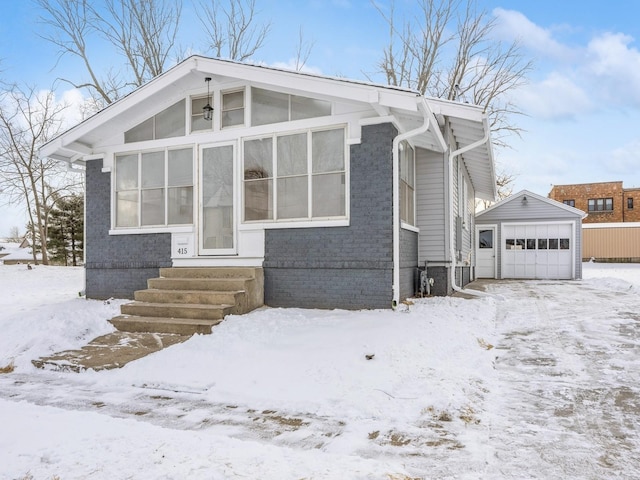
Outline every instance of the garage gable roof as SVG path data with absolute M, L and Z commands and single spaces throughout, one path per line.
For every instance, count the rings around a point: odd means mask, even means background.
M 499 210 L 506 211 L 509 205 L 515 202 L 519 202 L 519 205 L 531 204 L 531 202 L 536 202 L 546 209 L 558 210 L 566 217 L 575 217 L 583 220 L 587 215 L 584 211 L 578 209 L 543 196 L 534 193 L 527 190 L 523 190 L 502 200 L 488 208 L 476 214 L 476 219 L 481 220 L 485 217 L 500 217 Z

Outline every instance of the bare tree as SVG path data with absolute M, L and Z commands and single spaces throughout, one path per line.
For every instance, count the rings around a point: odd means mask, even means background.
M 517 42 L 506 45 L 492 39 L 491 34 L 495 26 L 495 20 L 488 17 L 487 12 L 476 10 L 476 0 L 419 0 L 418 5 L 421 17 L 403 21 L 400 27 L 394 16 L 394 3 L 392 2 L 388 13 L 372 0 L 373 4 L 389 26 L 389 42 L 378 65 L 379 72 L 383 74 L 389 84 L 418 90 L 421 94 L 452 100 L 458 100 L 481 106 L 489 114 L 494 139 L 501 145 L 502 134 L 507 132 L 519 134 L 521 130 L 513 121 L 512 115 L 522 113 L 507 97 L 507 93 L 526 83 L 526 76 L 532 67 L 532 62 L 523 57 Z
M 179 60 L 181 53 L 177 51 L 176 41 L 181 13 L 182 2 L 178 0 L 108 0 L 103 3 L 87 0 L 35 0 L 42 13 L 40 18 L 46 28 L 41 37 L 58 46 L 60 56 L 71 55 L 81 60 L 87 76 L 82 82 L 63 77 L 61 79 L 79 89 L 87 89 L 92 97 L 104 104 L 110 103 L 164 71 L 171 59 Z M 100 73 L 98 66 L 100 58 L 98 49 L 92 50 L 89 46 L 100 39 L 107 42 L 107 48 L 115 49 L 123 59 L 122 68 Z
M 517 42 L 506 45 L 490 37 L 496 22 L 483 11 L 477 11 L 476 0 L 421 0 L 417 3 L 420 16 L 400 23 L 396 20 L 393 0 L 388 12 L 372 0 L 374 6 L 385 20 L 389 28 L 389 42 L 378 65 L 378 73 L 382 73 L 389 84 L 414 89 L 425 95 L 479 105 L 489 116 L 494 144 L 500 147 L 507 147 L 506 137 L 511 134 L 521 135 L 522 129 L 514 122 L 514 116 L 522 113 L 510 98 L 509 93 L 526 83 L 526 76 L 532 67 L 532 61 L 524 57 Z M 510 185 L 515 178 L 511 174 L 499 173 L 498 196 L 510 193 Z
M 311 54 L 311 52 L 315 44 L 315 40 L 305 40 L 302 27 L 301 25 L 299 29 L 298 41 L 296 45 L 295 60 L 295 64 L 294 66 L 296 71 L 300 71 L 304 68 Z
M 257 12 L 255 6 L 255 0 L 227 0 L 226 6 L 221 6 L 217 0 L 201 1 L 200 6 L 203 12 L 201 22 L 208 35 L 208 47 L 215 57 L 241 61 L 249 60 L 263 45 L 271 28 L 271 21 L 257 23 Z
M 7 241 L 16 243 L 20 243 L 22 239 L 19 232 L 19 228 L 16 226 L 12 226 L 9 231 L 9 235 L 6 239 Z
M 35 263 L 35 245 L 40 244 L 43 264 L 48 264 L 47 233 L 49 214 L 55 203 L 55 199 L 78 185 L 80 179 L 66 170 L 60 162 L 49 159 L 40 159 L 37 154 L 40 146 L 58 134 L 61 129 L 61 115 L 66 106 L 57 102 L 52 91 L 38 91 L 33 87 L 21 87 L 13 85 L 0 93 L 0 188 L 7 204 L 25 206 L 32 231 Z

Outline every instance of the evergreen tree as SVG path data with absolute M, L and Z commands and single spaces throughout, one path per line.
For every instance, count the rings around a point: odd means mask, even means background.
M 55 206 L 50 213 L 48 233 L 49 234 L 48 243 L 51 259 L 57 263 L 76 266 L 82 261 L 84 224 L 84 201 L 81 195 L 74 194 L 64 197 L 60 197 L 56 202 Z

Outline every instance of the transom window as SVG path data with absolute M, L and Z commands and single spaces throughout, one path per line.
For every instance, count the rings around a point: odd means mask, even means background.
M 213 102 L 212 98 L 204 96 L 205 97 L 195 97 L 191 99 L 191 132 L 209 130 L 213 129 L 213 121 L 204 119 L 204 112 L 203 108 L 209 103 Z
M 613 211 L 613 198 L 600 198 L 596 199 L 588 199 L 588 212 L 609 211 Z
M 255 126 L 331 115 L 331 103 L 324 101 L 306 97 L 296 96 L 258 88 L 251 88 L 251 124 Z
M 243 145 L 244 165 L 244 221 L 274 221 L 312 219 L 327 219 L 346 216 L 346 169 L 345 132 L 344 128 L 327 130 L 308 131 L 297 133 L 285 134 L 245 140 Z
M 222 128 L 241 125 L 244 125 L 245 119 L 245 103 L 244 90 L 238 90 L 234 91 L 224 92 L 222 95 L 221 124 Z
M 115 223 L 117 228 L 193 224 L 193 148 L 186 148 L 124 154 L 115 157 L 115 187 L 116 216 Z
M 206 131 L 214 129 L 214 121 L 204 119 L 203 107 L 209 103 L 219 115 L 219 122 L 215 128 L 226 128 L 236 126 L 244 126 L 246 113 L 245 87 L 221 92 L 217 98 L 215 92 L 207 96 L 190 97 L 190 118 L 187 117 L 186 100 L 182 99 L 174 104 L 123 133 L 125 143 L 130 143 L 185 136 L 187 131 L 192 132 Z M 277 92 L 258 88 L 251 88 L 251 124 L 255 126 L 320 117 L 332 115 L 332 103 L 327 101 Z M 219 107 L 213 102 L 220 102 Z M 187 120 L 191 121 L 187 128 Z
M 129 130 L 125 132 L 125 143 L 129 143 L 150 140 L 169 138 L 185 135 L 185 100 L 183 99 Z

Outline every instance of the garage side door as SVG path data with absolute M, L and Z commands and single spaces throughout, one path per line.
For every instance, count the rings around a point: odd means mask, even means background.
M 502 278 L 539 279 L 570 279 L 574 277 L 573 272 L 574 244 L 572 224 L 503 224 L 502 248 Z

